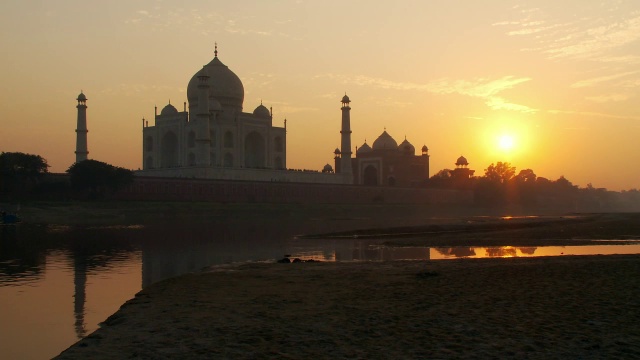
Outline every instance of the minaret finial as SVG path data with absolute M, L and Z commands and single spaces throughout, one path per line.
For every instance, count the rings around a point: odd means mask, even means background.
M 217 59 L 218 53 L 217 46 L 217 42 L 214 43 L 215 47 L 214 54 Z

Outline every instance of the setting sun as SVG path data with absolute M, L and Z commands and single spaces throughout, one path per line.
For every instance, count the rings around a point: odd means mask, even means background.
M 512 149 L 515 145 L 513 136 L 509 135 L 501 135 L 498 141 L 498 145 L 500 149 L 507 151 Z

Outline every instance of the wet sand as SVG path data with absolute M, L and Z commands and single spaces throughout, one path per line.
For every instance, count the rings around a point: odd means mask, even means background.
M 58 359 L 200 359 L 223 358 L 243 359 L 358 358 L 510 358 L 561 359 L 640 358 L 640 255 L 611 255 L 526 258 L 336 263 L 249 264 L 218 267 L 161 282 L 144 289 L 105 322 L 101 328 L 62 353 Z M 626 236 L 637 239 L 638 214 L 624 214 L 521 228 L 509 226 L 500 228 L 441 233 L 410 240 L 426 245 L 433 241 L 452 241 L 459 246 L 473 246 L 492 239 L 509 239 L 510 246 L 518 246 L 536 240 L 552 240 L 556 245 L 578 239 Z

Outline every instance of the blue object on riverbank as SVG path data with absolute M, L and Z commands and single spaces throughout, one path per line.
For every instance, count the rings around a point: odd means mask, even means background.
M 3 213 L 1 218 L 2 220 L 2 224 L 16 224 L 20 222 L 21 220 L 18 215 L 14 214 Z

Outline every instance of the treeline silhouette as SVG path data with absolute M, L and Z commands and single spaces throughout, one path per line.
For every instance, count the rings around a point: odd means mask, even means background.
M 0 157 L 0 201 L 17 201 L 30 199 L 39 200 L 72 199 L 100 199 L 131 183 L 133 179 L 133 171 L 95 160 L 85 160 L 71 165 L 67 171 L 68 176 L 61 176 L 57 174 L 49 174 L 47 161 L 42 156 L 15 152 L 1 152 Z
M 596 188 L 591 184 L 581 188 L 562 176 L 555 180 L 550 180 L 544 177 L 537 176 L 532 169 L 526 169 L 516 172 L 516 168 L 507 162 L 496 162 L 484 170 L 484 176 L 469 176 L 469 172 L 447 169 L 441 170 L 426 181 L 426 186 L 433 188 L 467 190 L 473 192 L 475 204 L 479 206 L 494 207 L 517 206 L 528 208 L 561 208 L 567 210 L 586 211 L 600 211 L 623 210 L 636 211 L 640 210 L 640 191 L 636 189 L 624 190 L 620 192 L 610 191 L 605 188 Z

